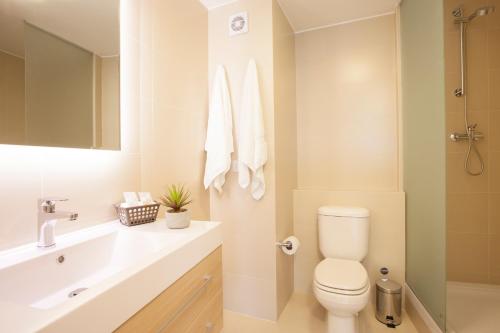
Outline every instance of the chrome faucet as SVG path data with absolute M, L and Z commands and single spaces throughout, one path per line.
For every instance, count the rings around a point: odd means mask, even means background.
M 78 214 L 73 212 L 60 211 L 56 211 L 56 202 L 67 201 L 69 199 L 57 198 L 44 198 L 38 200 L 38 247 L 50 247 L 55 245 L 55 226 L 58 220 L 66 220 L 73 221 L 78 218 Z

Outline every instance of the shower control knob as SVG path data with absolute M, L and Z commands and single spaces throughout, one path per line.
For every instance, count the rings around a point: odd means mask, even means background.
M 454 95 L 457 97 L 459 97 L 463 96 L 463 90 L 462 88 L 458 88 L 454 90 Z

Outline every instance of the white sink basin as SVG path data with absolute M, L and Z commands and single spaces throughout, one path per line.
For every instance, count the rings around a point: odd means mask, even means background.
M 121 288 L 123 295 L 128 295 L 127 304 L 137 304 L 126 311 L 115 316 L 111 315 L 108 323 L 96 323 L 96 327 L 91 329 L 87 324 L 81 328 L 94 332 L 105 332 L 119 325 L 212 251 L 221 243 L 221 234 L 218 230 L 218 223 L 204 222 L 194 222 L 191 228 L 180 230 L 168 230 L 163 223 L 156 223 L 130 228 L 125 227 L 116 221 L 56 238 L 56 247 L 45 249 L 38 249 L 34 243 L 11 250 L 0 253 L 0 331 L 30 332 L 47 330 L 51 332 L 76 331 L 73 327 L 82 307 L 82 314 L 89 316 L 89 307 L 84 307 L 95 300 L 99 302 L 98 312 L 104 310 L 102 305 L 108 303 L 110 312 L 124 299 L 116 299 L 116 288 Z M 217 230 L 203 251 L 196 242 L 214 230 Z M 168 264 L 179 259 L 180 252 L 184 252 L 186 265 L 177 265 L 174 269 Z M 150 281 L 151 285 L 145 286 L 128 283 L 134 279 Z M 163 278 L 159 280 L 157 274 L 163 274 Z M 139 293 L 134 299 L 134 291 Z M 128 317 L 123 315 L 128 311 Z
M 47 309 L 68 300 L 70 293 L 76 290 L 82 292 L 103 280 L 131 265 L 147 255 L 159 251 L 168 243 L 175 243 L 179 235 L 169 235 L 151 232 L 135 232 L 127 230 L 121 230 L 91 238 L 59 250 L 43 253 L 44 250 L 34 249 L 40 255 L 4 268 L 0 270 L 0 293 L 3 299 L 7 301 L 42 309 Z

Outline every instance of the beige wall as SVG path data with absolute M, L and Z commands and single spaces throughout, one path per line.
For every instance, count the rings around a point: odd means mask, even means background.
M 121 19 L 123 26 L 121 33 L 121 81 L 123 93 L 121 97 L 121 108 L 122 150 L 118 152 L 19 146 L 0 145 L 0 182 L 2 189 L 0 196 L 0 248 L 5 248 L 36 240 L 36 228 L 37 199 L 46 196 L 60 196 L 70 198 L 69 202 L 60 204 L 59 209 L 74 210 L 79 213 L 79 222 L 62 222 L 57 225 L 57 233 L 69 231 L 116 218 L 116 214 L 112 205 L 121 200 L 123 191 L 140 190 L 140 157 L 138 132 L 139 106 L 139 84 L 137 80 L 139 71 L 139 59 L 138 24 L 139 2 L 135 0 L 122 0 L 123 6 Z
M 93 135 L 94 89 L 94 57 L 91 52 L 29 24 L 25 24 L 25 39 L 26 113 L 26 142 L 31 145 L 62 147 L 92 148 L 94 144 Z
M 210 71 L 212 75 L 217 64 L 226 66 L 231 91 L 235 126 L 235 138 L 237 134 L 241 90 L 246 67 L 250 58 L 256 58 L 259 71 L 269 157 L 265 169 L 267 188 L 266 196 L 259 202 L 254 201 L 247 190 L 242 190 L 237 183 L 237 173 L 229 173 L 223 195 L 211 192 L 211 219 L 224 221 L 224 246 L 225 306 L 229 309 L 268 319 L 277 319 L 293 292 L 293 257 L 286 256 L 275 246 L 275 242 L 293 234 L 293 191 L 297 185 L 296 155 L 297 150 L 296 141 L 295 60 L 295 39 L 291 27 L 276 1 L 255 0 L 242 1 L 213 10 L 209 15 L 209 55 Z M 248 11 L 250 21 L 248 34 L 229 38 L 227 23 L 229 16 L 241 11 Z M 233 160 L 237 160 L 237 151 L 233 156 Z
M 119 139 L 120 137 L 120 106 L 119 102 L 120 88 L 120 75 L 119 71 L 120 61 L 119 55 L 114 57 L 109 57 L 101 58 L 101 125 L 102 135 L 101 148 L 106 149 L 119 149 L 120 145 Z
M 296 83 L 295 76 L 296 72 L 295 55 L 295 38 L 292 28 L 277 2 L 273 0 L 273 33 L 274 79 L 275 132 L 276 158 L 276 236 L 277 240 L 282 240 L 293 234 L 293 191 L 297 186 L 297 139 L 296 104 Z M 294 257 L 285 255 L 278 247 L 276 253 L 276 268 L 277 298 L 278 316 L 286 305 L 294 289 L 294 272 L 293 267 Z
M 446 109 L 447 132 L 466 132 L 463 117 L 463 98 L 455 98 L 452 91 L 459 86 L 459 27 L 453 23 L 452 10 L 463 3 L 466 16 L 482 5 L 494 4 L 498 7 L 496 12 L 486 17 L 480 17 L 470 23 L 468 30 L 468 70 L 469 74 L 468 97 L 469 119 L 470 124 L 478 123 L 477 130 L 483 132 L 486 137 L 477 144 L 485 162 L 485 173 L 481 176 L 474 177 L 466 174 L 463 168 L 467 142 L 453 143 L 447 139 L 447 268 L 448 280 L 466 282 L 489 283 L 500 284 L 500 278 L 500 189 L 500 23 L 499 2 L 492 0 L 479 1 L 469 0 L 463 1 L 445 0 L 445 9 Z M 477 163 L 473 162 L 473 167 L 477 167 Z M 472 160 L 477 161 L 473 154 Z
M 190 189 L 193 199 L 191 207 L 193 219 L 209 220 L 209 194 L 203 189 L 204 153 L 204 144 L 207 118 L 208 46 L 208 13 L 198 0 L 151 0 L 146 2 L 148 10 L 145 14 L 142 39 L 143 49 L 143 64 L 141 82 L 141 96 L 142 116 L 141 134 L 143 155 L 141 172 L 142 186 L 144 190 L 152 191 L 153 197 L 158 198 L 166 189 L 167 184 L 183 183 Z
M 101 57 L 94 54 L 94 103 L 93 126 L 93 138 L 95 147 L 101 149 L 117 150 L 120 149 L 120 61 L 119 56 L 107 57 Z
M 102 58 L 94 54 L 94 98 L 93 102 L 94 106 L 93 113 L 93 139 L 95 147 L 102 147 L 102 92 L 103 94 L 102 87 Z
M 24 142 L 25 134 L 25 98 L 24 59 L 0 51 L 0 143 L 14 143 L 18 144 Z
M 301 241 L 302 247 L 295 257 L 295 291 L 311 293 L 314 267 L 323 259 L 319 250 L 317 230 L 317 209 L 324 205 L 340 205 L 365 207 L 371 210 L 369 254 L 364 262 L 372 284 L 379 275 L 377 270 L 384 265 L 390 268 L 392 278 L 401 283 L 404 279 L 405 232 L 404 193 L 399 191 L 397 84 L 396 35 L 395 15 L 381 17 L 300 34 L 296 38 L 297 87 L 298 175 L 298 190 L 294 192 L 294 232 Z
M 252 199 L 249 191 L 240 188 L 237 181 L 237 174 L 232 172 L 227 175 L 223 195 L 211 192 L 210 205 L 211 219 L 223 221 L 224 245 L 224 299 L 225 307 L 231 310 L 267 319 L 276 319 L 277 314 L 276 301 L 276 231 L 275 214 L 276 210 L 275 151 L 275 142 L 273 60 L 272 1 L 264 0 L 243 0 L 209 11 L 209 58 L 210 78 L 213 78 L 214 70 L 218 64 L 224 65 L 227 71 L 233 107 L 233 119 L 237 130 L 242 85 L 249 58 L 255 58 L 258 68 L 261 92 L 264 111 L 264 121 L 269 152 L 268 161 L 264 169 L 267 189 L 264 197 L 259 202 Z M 247 11 L 250 19 L 249 33 L 233 37 L 228 37 L 228 20 L 229 16 L 242 11 Z M 237 152 L 232 158 L 237 160 Z
M 300 189 L 308 189 L 398 191 L 398 125 L 396 97 L 396 35 L 394 14 L 381 17 L 300 34 L 296 38 L 297 76 L 298 148 L 298 184 Z

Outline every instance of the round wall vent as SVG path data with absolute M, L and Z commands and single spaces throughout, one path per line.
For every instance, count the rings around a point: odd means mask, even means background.
M 229 35 L 232 36 L 240 34 L 247 33 L 248 31 L 248 17 L 247 12 L 243 12 L 231 16 L 229 20 Z

